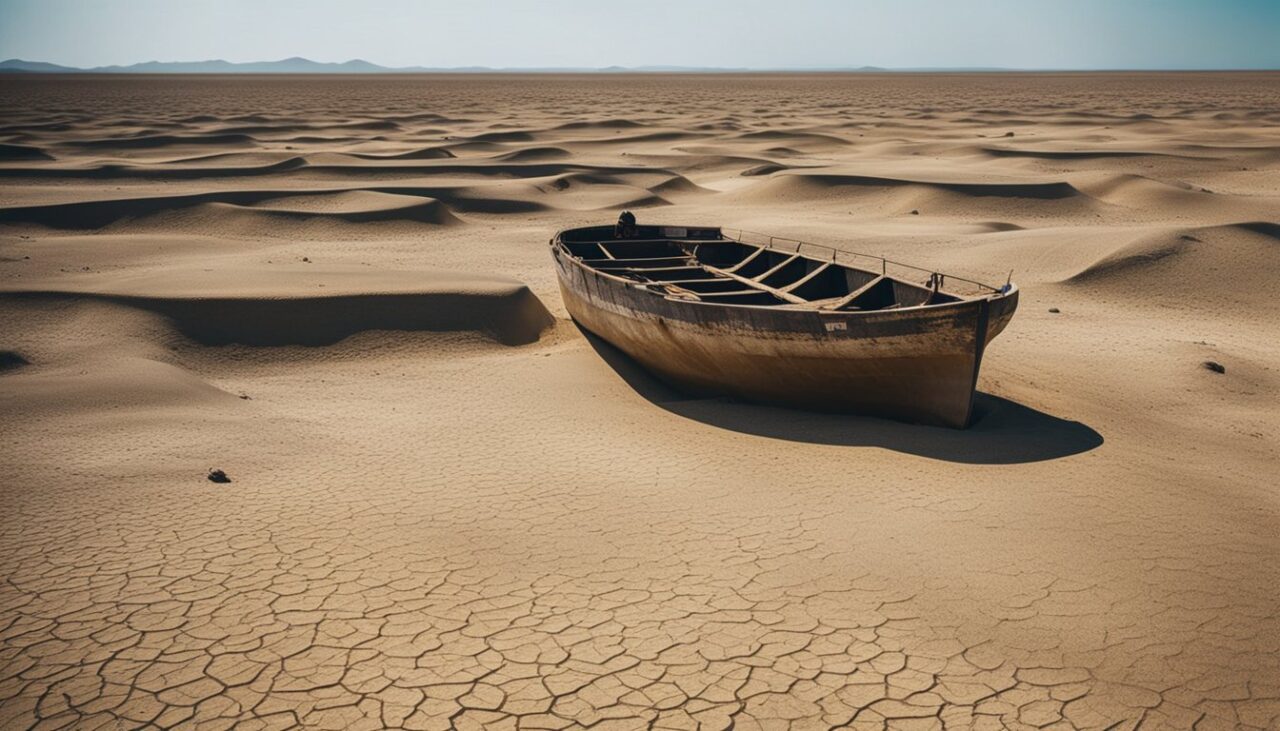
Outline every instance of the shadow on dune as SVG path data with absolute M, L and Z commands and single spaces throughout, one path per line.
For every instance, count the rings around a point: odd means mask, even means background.
M 641 396 L 670 413 L 716 427 L 779 440 L 829 445 L 878 447 L 934 459 L 969 464 L 1014 464 L 1049 460 L 1086 452 L 1101 445 L 1105 439 L 1086 424 L 1062 419 L 990 394 L 979 393 L 976 397 L 974 423 L 966 430 L 908 424 L 878 418 L 810 412 L 747 403 L 725 398 L 696 398 L 682 393 L 657 380 L 626 354 L 578 326 L 583 335 L 600 357 Z
M 421 292 L 340 294 L 328 296 L 151 296 L 41 290 L 0 292 L 0 308 L 16 301 L 67 303 L 86 300 L 105 302 L 153 312 L 169 319 L 180 333 L 203 346 L 237 344 L 260 347 L 299 346 L 320 347 L 333 345 L 353 335 L 371 330 L 417 332 L 479 331 L 508 346 L 535 343 L 554 320 L 538 298 L 523 283 L 495 281 L 465 281 L 433 288 L 427 283 Z M 13 358 L 0 351 L 0 370 Z

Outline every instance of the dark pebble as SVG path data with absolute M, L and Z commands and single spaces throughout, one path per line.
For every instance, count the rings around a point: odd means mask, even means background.
M 231 480 L 222 469 L 211 469 L 207 476 L 208 480 L 215 483 L 230 483 Z
M 1048 312 L 1056 314 L 1060 313 L 1060 309 L 1055 307 L 1053 307 L 1048 309 Z
M 1201 365 L 1206 369 L 1219 374 L 1225 374 L 1225 367 L 1220 363 L 1213 361 L 1204 361 Z

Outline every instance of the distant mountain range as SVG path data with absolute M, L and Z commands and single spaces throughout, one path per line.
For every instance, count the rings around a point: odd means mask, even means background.
M 119 65 L 80 68 L 42 62 L 13 59 L 0 62 L 0 73 L 101 73 L 134 74 L 373 74 L 420 73 L 700 73 L 741 73 L 779 71 L 807 72 L 960 71 L 1003 71 L 1011 69 L 985 68 L 943 69 L 939 68 L 888 69 L 870 66 L 843 68 L 763 69 L 671 66 L 608 67 L 602 68 L 567 67 L 528 68 L 454 67 L 387 67 L 357 59 L 339 63 L 316 62 L 299 56 L 281 60 L 235 63 L 222 60 L 183 62 L 166 62 L 152 61 L 123 66 Z
M 220 60 L 185 62 L 169 62 L 151 61 L 124 66 L 118 65 L 83 68 L 65 66 L 49 63 L 12 59 L 0 62 L 0 72 L 15 73 L 168 73 L 203 74 L 264 73 L 298 74 L 303 73 L 375 73 L 420 72 L 428 69 L 392 69 L 360 60 L 353 60 L 342 63 L 325 63 L 297 57 L 276 61 L 236 63 Z

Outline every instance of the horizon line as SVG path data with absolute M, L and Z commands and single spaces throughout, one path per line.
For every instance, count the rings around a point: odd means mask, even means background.
M 885 67 L 868 64 L 843 66 L 784 66 L 750 67 L 687 66 L 675 64 L 649 64 L 634 66 L 530 66 L 496 67 L 480 65 L 391 67 L 356 58 L 338 62 L 320 61 L 298 56 L 274 60 L 230 61 L 220 58 L 189 61 L 164 61 L 154 60 L 86 67 L 72 66 L 45 61 L 32 61 L 15 57 L 0 61 L 0 74 L 72 75 L 80 73 L 146 75 L 214 75 L 220 73 L 240 74 L 321 75 L 328 73 L 344 75 L 445 74 L 508 73 L 541 74 L 569 73 L 716 74 L 782 73 L 1094 73 L 1278 72 L 1280 67 L 1009 67 L 987 66 L 913 66 Z M 164 67 L 196 67 L 215 64 L 217 69 L 199 70 L 173 70 Z M 282 67 L 293 64 L 308 67 L 291 70 L 272 68 L 255 69 L 246 67 Z

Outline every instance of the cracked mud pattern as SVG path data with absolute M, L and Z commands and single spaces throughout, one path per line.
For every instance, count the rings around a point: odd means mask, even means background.
M 1221 83 L 1056 80 L 1061 105 L 1042 104 L 1037 86 L 992 89 L 988 79 L 929 82 L 746 79 L 727 89 L 705 80 L 625 80 L 621 100 L 577 80 L 384 81 L 355 92 L 334 80 L 228 96 L 224 81 L 161 88 L 169 103 L 132 107 L 160 91 L 125 80 L 96 89 L 4 81 L 3 143 L 46 154 L 6 151 L 0 218 L 0 350 L 18 355 L 0 364 L 0 728 L 58 728 L 1269 729 L 1280 728 L 1280 559 L 1274 311 L 1260 296 L 1242 315 L 1188 286 L 1186 299 L 1131 302 L 1115 294 L 1136 286 L 1178 286 L 1181 262 L 1235 253 L 1208 263 L 1240 285 L 1275 276 L 1280 127 L 1275 75 Z M 876 246 L 1002 273 L 1011 257 L 1023 265 L 1024 310 L 990 350 L 982 381 L 984 418 L 968 433 L 687 399 L 617 364 L 564 319 L 544 243 L 554 228 L 611 217 L 619 204 L 657 206 L 640 218 L 798 225 L 839 239 L 855 214 Z M 299 341 L 280 304 L 322 288 L 341 291 L 365 317 Z M 1051 199 L 1005 187 L 968 193 L 956 177 L 1069 183 L 1078 194 Z M 457 311 L 428 328 L 384 315 L 403 304 Z M 424 287 L 400 271 L 455 272 Z M 235 345 L 241 316 L 261 341 Z M 1211 202 L 1169 180 L 1217 190 Z M 209 467 L 226 469 L 230 485 L 205 480 Z M 1222 376 L 1198 367 L 1208 357 L 1227 363 Z M 1005 151 L 975 159 L 998 136 Z M 741 176 L 764 161 L 783 168 Z

